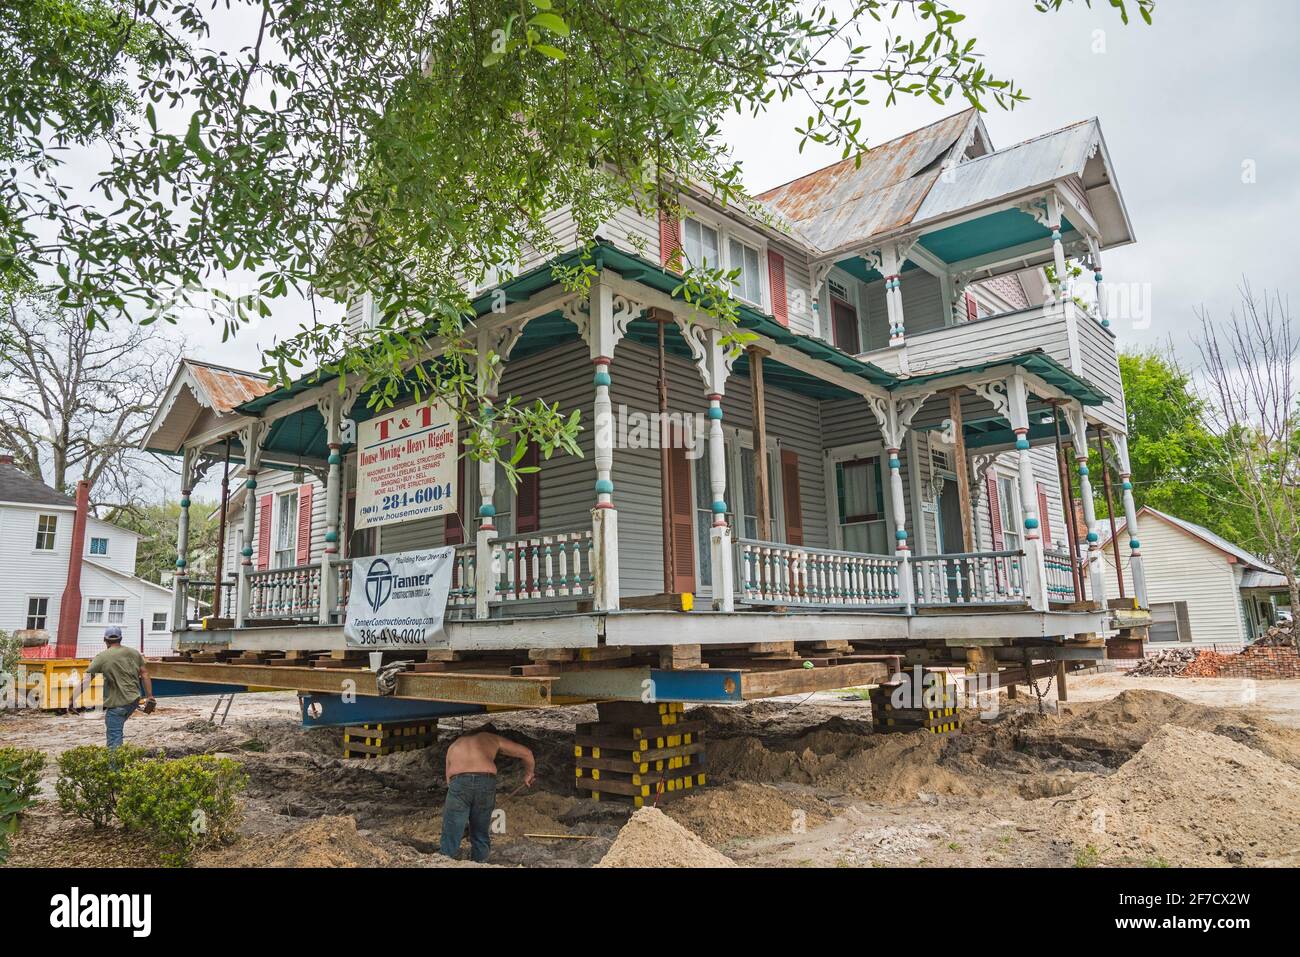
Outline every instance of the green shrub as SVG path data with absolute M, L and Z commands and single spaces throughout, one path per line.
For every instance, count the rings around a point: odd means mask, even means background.
M 159 759 L 137 763 L 125 772 L 117 808 L 118 817 L 126 827 L 144 833 L 159 847 L 161 860 L 170 866 L 184 866 L 201 849 L 231 842 L 242 817 L 237 795 L 247 785 L 247 777 L 238 761 L 207 755 L 194 755 L 173 760 Z
M 126 744 L 112 752 L 104 746 L 87 745 L 70 749 L 58 757 L 59 776 L 56 783 L 56 791 L 62 810 L 66 813 L 87 820 L 96 828 L 106 826 L 114 817 L 124 773 L 146 757 L 146 750 Z
M 0 673 L 11 675 L 15 675 L 21 660 L 22 643 L 20 638 L 15 634 L 0 629 Z
M 9 857 L 11 836 L 17 829 L 20 815 L 35 803 L 35 795 L 39 786 L 39 779 L 46 762 L 46 755 L 40 751 L 6 747 L 0 749 L 0 863 L 4 863 Z

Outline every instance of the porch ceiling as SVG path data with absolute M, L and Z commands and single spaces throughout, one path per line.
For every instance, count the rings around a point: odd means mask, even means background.
M 1051 249 L 1051 231 L 1037 222 L 1033 217 L 1016 209 L 1005 209 L 922 235 L 918 244 L 948 264 L 969 260 L 1002 250 L 1011 249 L 1033 243 L 1042 243 L 1045 249 Z M 1079 236 L 1078 232 L 1068 219 L 1062 217 L 1062 234 L 1066 241 Z

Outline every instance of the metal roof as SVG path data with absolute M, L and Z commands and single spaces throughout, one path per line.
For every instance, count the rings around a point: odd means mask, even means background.
M 972 108 L 875 147 L 859 158 L 851 157 L 765 192 L 756 197 L 794 223 L 799 234 L 819 250 L 832 250 L 851 240 L 868 237 L 910 224 L 943 169 L 941 161 L 955 145 L 968 139 L 972 126 L 979 123 L 978 112 Z
M 185 358 L 181 363 L 193 377 L 194 382 L 204 391 L 200 401 L 209 408 L 223 414 L 230 412 L 243 403 L 273 390 L 273 386 L 268 378 L 264 376 Z

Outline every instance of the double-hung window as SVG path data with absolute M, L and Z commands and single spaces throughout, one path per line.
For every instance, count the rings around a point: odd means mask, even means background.
M 55 547 L 57 524 L 57 515 L 39 515 L 38 519 L 35 545 L 35 549 L 39 551 L 53 551 Z
M 89 554 L 93 556 L 106 556 L 108 553 L 108 538 L 104 537 L 90 537 Z
M 278 498 L 278 514 L 275 530 L 274 567 L 279 568 L 293 567 L 296 563 L 298 512 L 298 495 L 297 490 L 281 494 Z
M 694 218 L 686 218 L 683 223 L 683 251 L 690 266 L 700 268 L 708 267 L 716 269 L 722 265 L 718 231 Z
M 729 269 L 739 273 L 733 281 L 733 293 L 739 298 L 754 304 L 760 304 L 762 300 L 759 251 L 731 236 L 729 240 Z
M 49 606 L 49 597 L 29 597 L 27 606 L 26 627 L 29 630 L 41 631 L 46 629 L 47 625 Z
M 103 624 L 105 612 L 105 600 L 101 598 L 90 598 L 87 602 L 87 607 L 85 620 L 87 624 Z

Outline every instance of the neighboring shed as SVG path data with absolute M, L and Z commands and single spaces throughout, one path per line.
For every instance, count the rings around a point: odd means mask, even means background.
M 1263 629 L 1277 620 L 1278 598 L 1288 592 L 1284 576 L 1259 558 L 1204 527 L 1144 505 L 1138 512 L 1139 532 L 1153 622 L 1148 649 L 1180 643 L 1197 647 L 1236 648 L 1258 636 Z M 1123 567 L 1126 594 L 1133 594 L 1127 561 Z M 1109 548 L 1103 550 L 1112 579 L 1114 575 L 1113 554 Z M 1126 536 L 1125 522 L 1118 523 L 1117 535 Z

